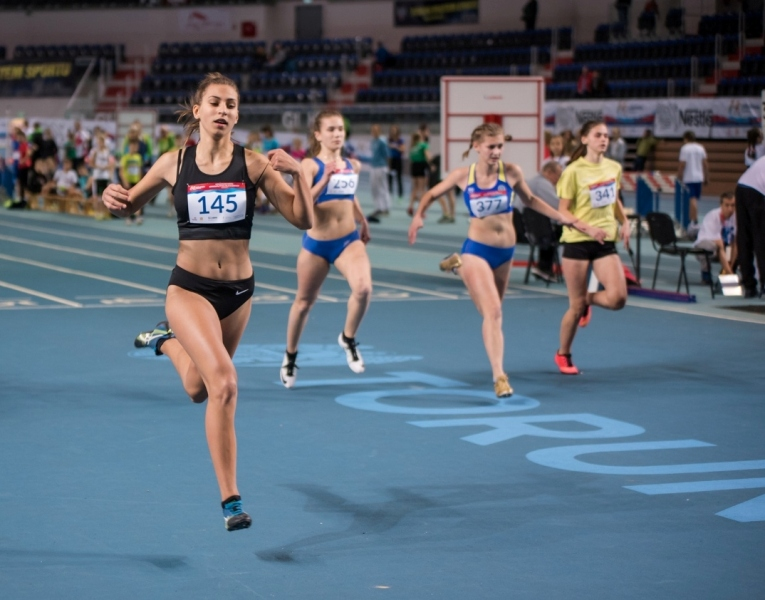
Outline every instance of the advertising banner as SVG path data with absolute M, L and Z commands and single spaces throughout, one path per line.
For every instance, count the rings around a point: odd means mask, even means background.
M 394 5 L 394 26 L 419 26 L 471 23 L 478 23 L 479 9 L 479 0 L 395 0 Z
M 545 103 L 545 128 L 555 133 L 559 133 L 565 130 L 578 131 L 585 122 L 592 120 L 602 120 L 611 127 L 619 127 L 624 137 L 640 137 L 646 129 L 652 129 L 655 135 L 662 138 L 681 138 L 686 131 L 693 131 L 699 139 L 745 139 L 748 129 L 761 126 L 762 102 L 760 98 L 668 98 L 663 99 L 554 101 Z

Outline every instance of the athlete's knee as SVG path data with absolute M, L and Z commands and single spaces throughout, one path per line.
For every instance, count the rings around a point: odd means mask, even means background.
M 294 302 L 294 307 L 299 313 L 303 314 L 309 312 L 312 307 L 316 301 L 316 296 L 297 296 Z
M 608 299 L 609 304 L 608 308 L 612 310 L 621 310 L 626 304 L 627 297 L 625 293 L 619 292 L 615 292 L 617 293 L 609 294 Z
M 498 303 L 487 307 L 483 311 L 483 316 L 484 320 L 495 324 L 497 323 L 501 324 L 502 320 L 502 305 Z
M 570 310 L 578 317 L 582 316 L 586 313 L 587 305 L 586 299 L 587 298 L 583 297 L 570 300 Z
M 223 372 L 215 377 L 214 385 L 209 385 L 209 402 L 225 406 L 234 402 L 237 397 L 238 384 L 235 371 L 232 369 Z
M 351 294 L 358 302 L 367 302 L 371 296 L 372 292 L 372 285 L 371 281 L 364 279 L 360 279 L 353 283 L 351 287 Z

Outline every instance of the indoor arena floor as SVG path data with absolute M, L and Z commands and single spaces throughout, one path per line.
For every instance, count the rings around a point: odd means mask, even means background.
M 680 600 L 761 599 L 765 585 L 765 439 L 764 300 L 710 298 L 694 263 L 689 269 L 695 305 L 634 298 L 617 314 L 595 309 L 592 323 L 578 334 L 573 354 L 584 375 L 565 378 L 553 366 L 560 319 L 567 305 L 563 285 L 522 284 L 523 268 L 515 268 L 504 308 L 505 362 L 516 395 L 497 403 L 480 334 L 481 321 L 460 280 L 437 271 L 437 260 L 459 247 L 467 229 L 464 215 L 453 225 L 436 225 L 436 207 L 416 247 L 407 247 L 405 206 L 396 204 L 393 216 L 372 229 L 373 301 L 358 336 L 367 366 L 364 375 L 352 374 L 336 341 L 344 319 L 348 286 L 333 270 L 311 315 L 301 344 L 297 387 L 287 391 L 278 382 L 288 310 L 295 291 L 294 265 L 301 235 L 278 216 L 257 216 L 251 245 L 257 281 L 251 320 L 236 358 L 240 388 L 237 413 L 239 487 L 254 524 L 250 530 L 226 533 L 203 429 L 204 407 L 188 402 L 168 359 L 132 347 L 135 335 L 163 318 L 163 297 L 178 242 L 174 222 L 155 206 L 142 227 L 49 213 L 4 211 L 0 216 L 0 458 L 0 594 L 4 599 L 206 599 L 255 598 L 331 600 L 396 599 Z M 674 290 L 679 262 L 663 258 L 658 287 Z M 643 279 L 651 279 L 654 256 L 643 241 Z

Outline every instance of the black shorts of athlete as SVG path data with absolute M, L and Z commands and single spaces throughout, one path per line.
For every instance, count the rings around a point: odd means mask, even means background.
M 591 262 L 604 257 L 617 253 L 615 242 L 607 241 L 602 244 L 596 241 L 581 241 L 583 242 L 565 243 L 562 257 L 575 260 L 582 260 Z
M 412 177 L 426 177 L 428 170 L 428 163 L 425 161 L 413 161 L 410 165 L 410 173 Z
M 168 286 L 174 285 L 191 292 L 198 294 L 207 300 L 214 308 L 220 320 L 232 314 L 246 302 L 254 294 L 254 274 L 247 279 L 232 281 L 225 281 L 206 278 L 187 271 L 176 265 L 172 272 Z

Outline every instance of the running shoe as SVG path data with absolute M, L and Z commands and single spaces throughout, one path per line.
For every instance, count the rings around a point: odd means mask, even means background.
M 365 367 L 362 356 L 358 349 L 358 345 L 355 338 L 346 339 L 342 331 L 338 338 L 338 344 L 345 350 L 347 362 L 350 369 L 355 373 L 364 373 Z
M 153 330 L 139 333 L 134 342 L 135 348 L 142 348 L 147 347 L 153 349 L 157 356 L 163 355 L 158 346 L 162 342 L 175 337 L 167 321 L 162 321 L 157 324 Z
M 245 529 L 250 527 L 252 523 L 252 519 L 247 513 L 242 510 L 242 504 L 241 499 L 236 499 L 223 503 L 223 513 L 226 530 L 231 531 Z
M 592 312 L 591 305 L 587 305 L 584 314 L 580 318 L 578 324 L 579 327 L 585 327 L 591 322 Z
M 555 357 L 555 362 L 559 369 L 562 374 L 569 375 L 576 375 L 581 374 L 579 370 L 573 363 L 571 358 L 571 354 L 562 355 L 556 352 Z
M 494 385 L 495 393 L 498 398 L 508 397 L 512 396 L 514 391 L 509 382 L 508 376 L 504 374 L 495 379 Z
M 439 263 L 439 267 L 441 271 L 450 271 L 456 275 L 457 273 L 456 269 L 462 266 L 460 255 L 457 253 L 453 253 L 445 258 Z
M 280 370 L 280 379 L 285 388 L 291 389 L 295 384 L 297 375 L 296 372 L 297 366 L 294 359 L 290 359 L 287 352 L 285 352 L 282 364 Z

